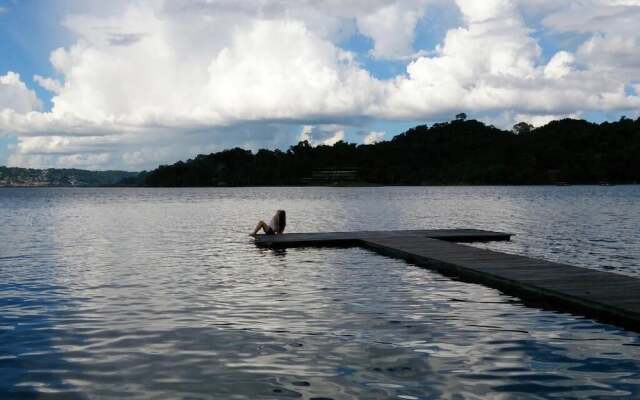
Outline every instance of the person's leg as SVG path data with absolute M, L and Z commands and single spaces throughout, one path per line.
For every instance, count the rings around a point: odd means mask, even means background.
M 262 230 L 266 233 L 267 232 L 269 227 L 268 226 L 264 221 L 259 221 L 255 228 L 253 234 L 252 232 L 251 236 L 255 236 L 260 229 L 264 229 Z

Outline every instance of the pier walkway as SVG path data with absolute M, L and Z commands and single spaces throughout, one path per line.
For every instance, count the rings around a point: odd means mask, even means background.
M 459 244 L 453 242 L 483 242 L 510 239 L 510 234 L 469 229 L 455 230 L 374 231 L 366 232 L 298 233 L 273 236 L 259 235 L 255 242 L 257 246 L 275 248 L 298 247 L 346 247 L 361 246 L 385 255 L 404 259 L 412 263 L 472 282 L 482 283 L 547 308 L 577 313 L 640 332 L 640 279 L 632 277 L 477 248 Z

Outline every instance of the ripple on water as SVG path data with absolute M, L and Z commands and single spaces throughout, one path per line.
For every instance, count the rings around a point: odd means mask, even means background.
M 452 280 L 426 270 L 359 249 L 292 249 L 275 251 L 255 248 L 245 235 L 253 222 L 280 206 L 288 211 L 291 231 L 473 227 L 516 232 L 513 242 L 480 245 L 489 248 L 639 276 L 639 188 L 615 187 L 602 192 L 585 188 L 493 188 L 326 188 L 7 190 L 0 190 L 0 221 L 11 230 L 0 229 L 0 398 L 235 398 L 370 399 L 505 398 L 640 398 L 640 341 L 638 335 L 584 318 L 532 308 L 493 289 Z

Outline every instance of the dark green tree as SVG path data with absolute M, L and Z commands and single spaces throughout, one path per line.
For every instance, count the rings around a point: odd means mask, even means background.
M 203 186 L 296 185 L 303 184 L 319 170 L 356 170 L 360 182 L 371 184 L 401 185 L 444 184 L 547 184 L 560 182 L 577 183 L 625 183 L 640 182 L 640 121 L 623 118 L 616 122 L 592 123 L 582 120 L 567 119 L 555 121 L 536 129 L 524 122 L 515 125 L 512 131 L 502 130 L 475 120 L 463 120 L 418 126 L 396 136 L 392 140 L 369 145 L 358 145 L 341 141 L 332 146 L 323 145 L 315 147 L 304 141 L 292 146 L 286 151 L 261 150 L 256 153 L 237 148 L 207 155 L 200 155 L 193 159 L 167 166 L 161 166 L 145 175 L 145 184 L 151 186 Z

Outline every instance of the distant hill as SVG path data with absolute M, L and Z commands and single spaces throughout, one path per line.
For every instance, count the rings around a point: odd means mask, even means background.
M 571 184 L 594 183 L 640 183 L 640 120 L 624 118 L 616 122 L 592 123 L 582 120 L 567 119 L 555 121 L 536 129 L 525 123 L 517 124 L 512 131 L 502 130 L 475 120 L 466 120 L 462 113 L 456 121 L 435 124 L 431 127 L 421 125 L 402 133 L 391 140 L 370 145 L 361 145 L 339 142 L 332 146 L 311 146 L 306 141 L 290 147 L 287 151 L 260 150 L 256 153 L 238 148 L 207 155 L 199 155 L 193 159 L 159 167 L 146 175 L 144 183 L 149 186 L 231 186 L 316 184 L 319 171 L 350 171 L 350 183 L 393 185 L 458 184 Z M 335 182 L 325 184 L 342 184 L 337 177 Z
M 92 171 L 77 169 L 40 169 L 12 168 L 0 166 L 0 187 L 86 187 L 109 186 L 118 186 L 135 185 L 142 182 L 138 181 L 139 173 L 135 172 L 117 171 Z

